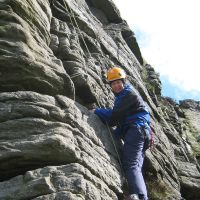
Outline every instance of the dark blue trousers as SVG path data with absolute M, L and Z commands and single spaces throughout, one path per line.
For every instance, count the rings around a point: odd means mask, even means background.
M 128 183 L 129 191 L 130 194 L 138 194 L 140 198 L 142 198 L 145 200 L 148 200 L 146 186 L 144 180 L 141 169 L 142 169 L 144 158 L 144 153 L 143 149 L 144 143 L 144 134 L 140 126 L 133 126 L 128 129 L 124 137 L 124 142 L 122 160 L 123 166 Z

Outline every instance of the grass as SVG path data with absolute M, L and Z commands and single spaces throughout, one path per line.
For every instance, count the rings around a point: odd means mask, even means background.
M 186 137 L 187 141 L 191 146 L 193 151 L 193 155 L 196 157 L 200 157 L 200 145 L 198 141 L 197 143 L 197 138 L 199 134 L 199 131 L 192 125 L 188 119 L 186 119 L 183 121 L 186 127 Z
M 148 180 L 147 185 L 147 189 L 149 194 L 149 198 L 152 200 L 161 200 L 165 199 L 171 194 L 170 189 L 162 180 L 153 180 L 153 178 L 152 176 L 152 181 Z

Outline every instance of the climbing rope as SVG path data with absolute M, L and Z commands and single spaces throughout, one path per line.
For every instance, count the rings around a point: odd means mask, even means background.
M 92 57 L 88 47 L 86 43 L 82 33 L 81 32 L 80 28 L 77 22 L 74 14 L 72 10 L 69 5 L 69 10 L 66 4 L 65 0 L 63 0 L 66 11 L 69 13 L 70 20 L 73 27 L 75 27 L 76 26 L 80 35 L 85 46 L 88 54 L 89 54 L 89 57 L 92 61 Z M 119 162 L 122 173 L 123 173 L 122 163 L 116 146 L 112 133 L 109 126 L 108 127 L 108 123 L 106 123 L 106 126 L 108 130 L 110 136 L 117 156 L 118 162 Z M 84 62 L 84 66 L 85 72 L 87 75 L 88 77 L 88 72 L 86 66 L 84 58 L 84 56 L 82 53 L 83 60 Z M 76 73 L 72 75 L 71 78 L 74 78 L 82 74 L 78 73 Z M 97 98 L 97 103 L 100 108 L 101 106 L 99 102 Z M 105 57 L 101 51 L 102 58 L 103 57 L 105 60 L 106 61 Z M 79 46 L 80 45 L 80 41 L 78 37 Z M 73 22 L 74 19 L 74 24 Z
M 69 13 L 70 20 L 72 24 L 72 26 L 77 28 L 79 33 L 86 48 L 87 52 L 89 55 L 90 58 L 91 56 L 91 54 L 88 47 L 86 43 L 83 35 L 81 31 L 80 32 L 80 28 L 78 24 L 74 14 L 71 8 L 70 7 L 69 5 L 69 10 L 67 5 L 65 1 L 66 0 L 63 0 L 66 11 Z M 78 41 L 80 45 L 80 41 L 78 37 Z M 74 19 L 74 24 L 73 22 Z
M 81 31 L 80 30 L 79 26 L 75 18 L 75 16 L 71 8 L 70 9 L 70 5 L 68 9 L 68 7 L 65 1 L 66 0 L 63 0 L 64 4 L 65 10 L 68 14 L 70 19 L 70 21 L 74 30 L 76 30 L 76 27 L 78 31 L 80 36 L 81 36 L 82 39 L 87 51 L 88 51 L 88 53 L 91 57 L 91 55 L 88 48 L 83 36 Z M 88 78 L 88 72 L 87 70 L 85 61 L 84 56 L 82 51 L 80 51 L 80 53 L 83 59 L 84 72 L 86 73 L 86 78 Z M 79 73 L 75 73 L 77 74 L 73 74 L 71 77 L 72 79 L 83 74 Z M 77 39 L 77 40 L 80 46 L 80 41 L 78 36 Z M 74 19 L 74 23 L 73 21 Z
M 107 122 L 106 121 L 106 126 L 108 130 L 109 134 L 111 138 L 111 140 L 113 144 L 114 148 L 116 152 L 117 158 L 119 162 L 122 173 L 123 173 L 123 169 L 121 159 L 117 149 L 113 135 Z M 101 107 L 99 102 L 97 99 L 97 103 L 99 107 Z

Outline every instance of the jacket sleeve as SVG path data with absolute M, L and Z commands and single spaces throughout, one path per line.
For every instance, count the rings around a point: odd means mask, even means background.
M 111 119 L 112 113 L 112 109 L 96 108 L 94 113 L 101 119 L 103 123 L 108 123 L 109 124 Z
M 134 113 L 135 112 L 140 111 L 138 110 L 143 109 L 143 105 L 142 100 L 138 95 L 133 92 L 131 92 L 121 98 L 120 102 L 116 105 L 114 105 L 111 118 L 110 120 L 110 124 L 111 126 L 115 124 L 123 122 L 123 120 L 125 120 L 127 116 Z
M 129 92 L 129 93 L 120 98 L 120 99 L 117 103 L 115 102 L 113 109 L 110 109 L 98 108 L 95 110 L 95 114 L 97 114 L 104 123 L 108 123 L 111 126 L 115 126 L 119 124 L 123 123 L 127 116 L 134 114 L 139 111 L 144 110 L 144 103 L 141 97 L 134 92 Z

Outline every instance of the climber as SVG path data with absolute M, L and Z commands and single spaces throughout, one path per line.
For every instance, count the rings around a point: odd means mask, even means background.
M 116 126 L 118 127 L 114 130 L 114 134 L 121 138 L 124 142 L 122 150 L 122 166 L 128 183 L 129 193 L 130 194 L 128 198 L 130 200 L 148 200 L 146 187 L 143 176 L 141 171 L 143 163 L 145 150 L 148 148 L 150 135 L 150 115 L 144 102 L 140 95 L 136 92 L 132 85 L 128 84 L 126 80 L 126 75 L 124 70 L 118 67 L 114 67 L 107 71 L 107 80 L 110 85 L 115 97 L 114 105 L 113 109 L 97 108 L 93 111 L 102 121 L 110 126 Z

